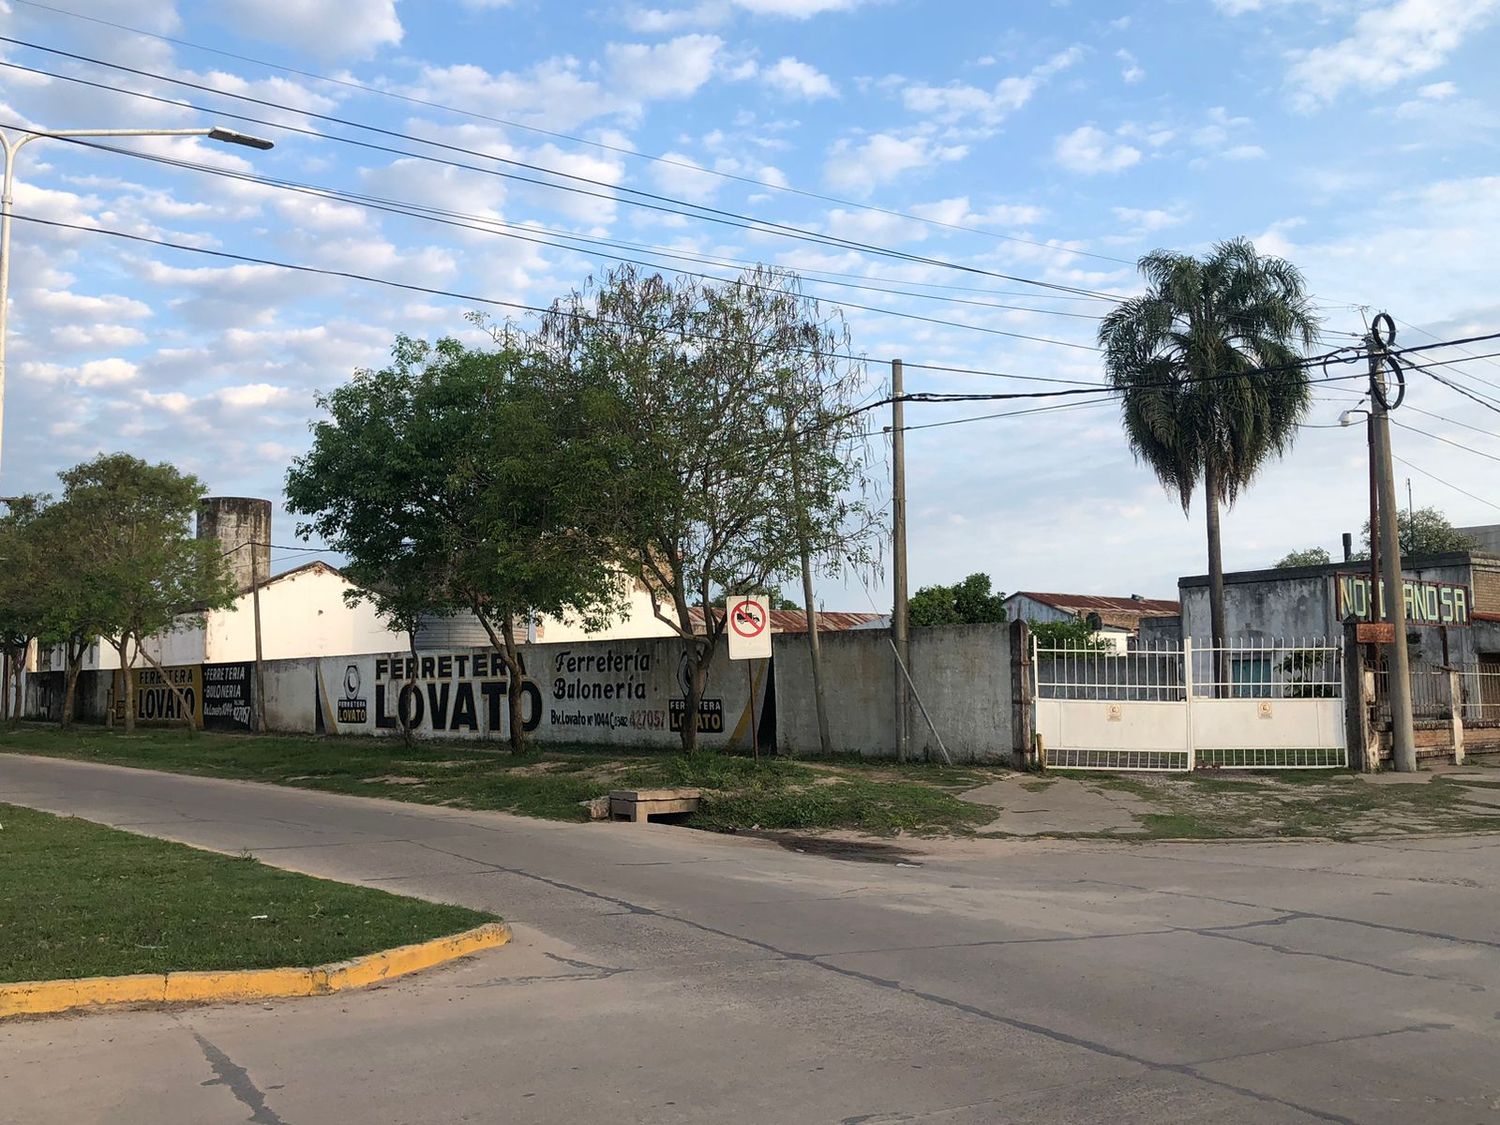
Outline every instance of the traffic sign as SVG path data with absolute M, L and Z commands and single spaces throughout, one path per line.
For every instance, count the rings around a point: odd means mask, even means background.
M 772 655 L 771 644 L 770 615 L 768 599 L 757 595 L 738 595 L 727 598 L 728 616 L 728 655 L 731 660 L 766 659 Z

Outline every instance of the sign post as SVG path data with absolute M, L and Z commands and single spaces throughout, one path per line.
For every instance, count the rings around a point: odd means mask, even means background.
M 755 703 L 755 690 L 753 676 L 753 660 L 770 658 L 772 652 L 769 602 L 767 598 L 759 595 L 731 595 L 726 600 L 728 620 L 728 659 L 747 661 L 747 679 L 750 725 L 750 738 L 755 759 L 759 760 L 759 742 Z

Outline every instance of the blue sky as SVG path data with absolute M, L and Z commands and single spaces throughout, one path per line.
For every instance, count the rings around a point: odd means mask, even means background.
M 468 223 L 526 224 L 545 242 L 564 232 L 649 247 L 612 252 L 722 275 L 727 269 L 662 256 L 768 261 L 803 271 L 812 295 L 884 311 L 847 310 L 856 349 L 871 358 L 871 395 L 886 377 L 886 360 L 1091 383 L 1103 375 L 1091 339 L 1106 302 L 994 277 L 996 273 L 1114 295 L 1135 291 L 1134 259 L 1157 246 L 1200 252 L 1215 239 L 1243 234 L 1304 268 L 1334 347 L 1350 342 L 1369 312 L 1390 309 L 1407 344 L 1497 331 L 1494 248 L 1500 241 L 1495 54 L 1500 0 L 1172 0 L 1135 4 L 886 0 L 717 0 L 560 4 L 535 0 L 229 0 L 200 4 L 6 0 L 0 35 L 148 72 L 139 76 L 5 42 L 0 71 L 0 124 L 64 128 L 233 126 L 277 140 L 268 154 L 191 139 L 120 141 L 119 148 L 449 211 Z M 305 448 L 314 394 L 383 359 L 394 334 L 463 333 L 469 302 L 234 262 L 23 221 L 16 223 L 3 474 L 6 492 L 51 488 L 57 471 L 102 449 L 176 461 L 222 493 L 278 496 L 288 460 Z M 1171 596 L 1176 577 L 1204 569 L 1201 510 L 1188 517 L 1126 450 L 1112 405 L 914 430 L 908 437 L 913 585 L 988 571 L 999 588 Z M 238 254 L 340 270 L 524 304 L 544 304 L 610 263 L 570 250 L 383 213 L 336 200 L 50 141 L 28 146 L 19 162 L 16 213 Z M 1359 397 L 1353 382 L 1323 387 L 1293 453 L 1265 472 L 1224 521 L 1226 565 L 1248 568 L 1360 527 L 1366 501 L 1363 429 L 1335 425 Z M 1436 504 L 1462 525 L 1500 518 L 1498 412 L 1419 373 L 1402 416 L 1394 442 L 1419 504 Z M 230 100 L 233 92 L 599 181 L 592 197 L 231 119 L 232 112 L 505 171 L 506 165 Z M 968 268 L 967 272 L 638 208 L 616 190 L 628 187 Z M 1007 392 L 1049 385 L 911 367 L 908 390 Z M 1481 397 L 1500 394 L 1500 365 L 1446 351 L 1440 374 Z M 1020 404 L 908 407 L 910 426 L 1023 408 Z M 830 608 L 869 607 L 855 582 L 824 592 Z M 204 106 L 208 113 L 129 96 L 127 89 Z M 277 542 L 292 542 L 291 521 L 279 513 Z

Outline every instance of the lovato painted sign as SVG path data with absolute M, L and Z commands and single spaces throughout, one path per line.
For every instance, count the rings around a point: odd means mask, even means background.
M 769 659 L 772 654 L 769 605 L 767 598 L 756 595 L 730 596 L 727 600 L 728 626 L 728 655 L 731 660 Z

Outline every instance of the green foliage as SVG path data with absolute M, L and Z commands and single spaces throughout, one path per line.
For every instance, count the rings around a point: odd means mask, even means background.
M 1332 560 L 1330 554 L 1324 547 L 1311 547 L 1304 549 L 1291 551 L 1275 563 L 1274 567 L 1278 569 L 1285 569 L 1329 564 Z
M 474 348 L 447 337 L 434 344 L 398 337 L 390 367 L 365 372 L 317 401 L 330 417 L 315 426 L 312 449 L 293 464 L 287 479 L 288 510 L 310 517 L 298 533 L 316 533 L 347 557 L 346 574 L 394 626 L 411 632 L 421 615 L 472 612 L 480 619 L 510 669 L 512 747 L 520 750 L 524 735 L 519 716 L 521 678 L 515 638 L 533 615 L 569 616 L 597 629 L 619 613 L 625 593 L 606 526 L 589 515 L 609 468 L 590 446 L 589 421 L 558 394 L 547 363 L 524 337 L 498 329 L 493 348 Z
M 654 595 L 660 616 L 685 638 L 689 672 L 688 713 L 694 712 L 725 624 L 709 610 L 729 592 L 776 588 L 799 571 L 803 552 L 829 570 L 868 563 L 878 515 L 861 497 L 866 483 L 861 416 L 849 410 L 862 384 L 859 365 L 843 359 L 850 346 L 841 320 L 801 294 L 795 276 L 760 267 L 727 284 L 659 276 L 622 266 L 555 304 L 541 335 L 572 410 L 587 423 L 591 451 L 608 470 L 596 497 L 599 525 L 608 526 L 617 555 Z M 692 609 L 711 622 L 706 636 L 693 635 Z M 696 726 L 683 724 L 683 747 L 690 752 L 696 747 Z
M 1315 342 L 1318 323 L 1300 271 L 1282 258 L 1260 255 L 1248 239 L 1238 238 L 1216 244 L 1205 258 L 1158 249 L 1139 261 L 1147 292 L 1124 301 L 1106 315 L 1098 334 L 1110 383 L 1122 394 L 1123 423 L 1131 449 L 1179 499 L 1185 512 L 1200 485 L 1206 495 L 1209 536 L 1211 614 L 1217 636 L 1224 620 L 1221 553 L 1218 537 L 1218 507 L 1232 504 L 1266 461 L 1289 450 L 1311 401 L 1306 372 L 1296 362 Z
M 1110 647 L 1107 642 L 1098 637 L 1085 621 L 1078 618 L 1065 621 L 1031 622 L 1029 628 L 1039 647 L 1046 649 L 1065 649 L 1101 651 Z
M 89 633 L 105 636 L 118 653 L 126 678 L 124 699 L 131 700 L 132 666 L 137 655 L 156 663 L 143 644 L 148 637 L 201 622 L 203 611 L 232 607 L 237 591 L 217 541 L 197 539 L 191 531 L 197 508 L 206 491 L 199 479 L 166 463 L 153 465 L 127 454 L 104 454 L 58 474 L 64 486 L 61 501 L 42 514 L 47 536 L 58 556 L 68 561 L 55 595 L 66 599 L 48 630 L 57 635 Z M 133 730 L 134 708 L 125 706 L 125 725 Z M 190 723 L 192 708 L 183 707 Z
M 914 626 L 995 623 L 1004 623 L 1007 619 L 1003 593 L 991 592 L 992 582 L 987 574 L 975 572 L 953 586 L 935 585 L 920 588 L 909 600 L 909 621 Z
M 1476 541 L 1454 527 L 1446 515 L 1435 507 L 1429 506 L 1414 510 L 1399 509 L 1397 521 L 1399 540 L 1403 557 L 1413 557 L 1465 552 L 1476 548 Z M 1367 518 L 1362 527 L 1364 550 L 1356 557 L 1368 560 L 1370 543 L 1370 524 Z

